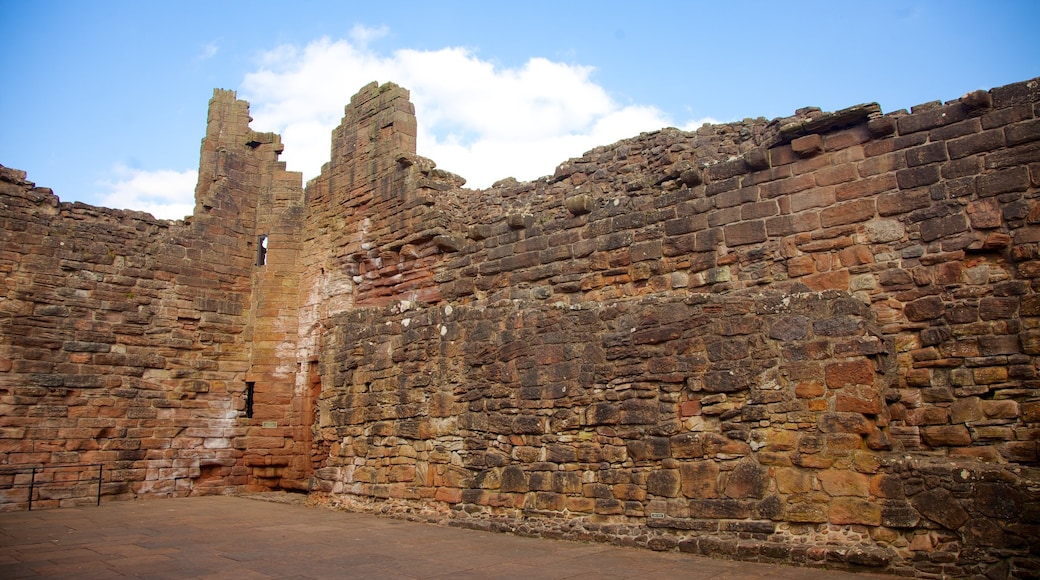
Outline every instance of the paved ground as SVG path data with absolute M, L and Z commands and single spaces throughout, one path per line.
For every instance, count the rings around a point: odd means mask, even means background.
M 528 538 L 452 528 L 304 506 L 233 497 L 200 497 L 114 502 L 92 507 L 0 513 L 0 578 L 232 578 L 236 580 L 280 578 L 351 578 L 410 579 L 424 578 L 609 579 L 631 578 L 676 579 L 873 579 L 881 576 L 717 560 L 678 553 Z

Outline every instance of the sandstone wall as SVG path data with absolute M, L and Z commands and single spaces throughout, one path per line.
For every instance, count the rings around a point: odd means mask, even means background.
M 868 104 L 829 114 L 809 107 L 788 118 L 706 126 L 691 134 L 670 128 L 594 149 L 534 183 L 506 179 L 480 192 L 415 153 L 416 118 L 406 90 L 391 84 L 366 86 L 352 99 L 332 137 L 330 161 L 306 187 L 278 161 L 279 137 L 249 130 L 248 104 L 221 90 L 211 103 L 193 217 L 183 223 L 64 202 L 5 167 L 0 176 L 4 227 L 0 234 L 0 460 L 10 465 L 103 461 L 111 472 L 104 495 L 122 497 L 277 488 L 314 491 L 332 503 L 483 529 L 611 542 L 740 558 L 861 567 L 924 576 L 1040 576 L 1040 396 L 1038 392 L 1040 239 L 1040 85 L 1034 80 L 887 114 Z
M 48 189 L 34 187 L 23 172 L 0 167 L 0 193 L 3 205 L 0 235 L 0 462 L 6 469 L 37 465 L 100 463 L 104 464 L 104 498 L 222 492 L 238 487 L 261 486 L 263 477 L 278 479 L 293 455 L 288 406 L 293 382 L 265 380 L 266 364 L 277 360 L 264 349 L 278 339 L 278 315 L 265 310 L 271 296 L 284 304 L 287 293 L 267 289 L 266 277 L 292 263 L 285 234 L 269 221 L 281 215 L 269 209 L 287 188 L 281 185 L 288 177 L 298 207 L 302 195 L 299 174 L 287 174 L 276 158 L 282 147 L 277 136 L 249 131 L 248 104 L 226 91 L 217 91 L 211 104 L 206 140 L 202 144 L 196 211 L 187 222 L 156 220 L 147 214 L 63 203 Z M 41 489 L 34 506 L 76 504 L 95 493 L 83 487 L 52 486 Z M 256 267 L 257 232 L 269 233 L 273 244 L 268 267 Z M 245 380 L 257 380 L 254 419 L 244 419 Z M 26 488 L 5 489 L 4 507 L 25 505 Z M 27 483 L 29 475 L 0 471 L 5 483 Z M 44 483 L 62 475 L 48 470 L 36 478 Z M 290 307 L 291 337 L 296 337 L 295 309 Z M 278 422 L 277 428 L 263 429 L 263 420 Z M 294 350 L 290 373 L 296 371 Z
M 522 184 L 508 179 L 480 193 L 456 188 L 431 191 L 426 201 L 464 240 L 432 248 L 420 258 L 379 240 L 369 250 L 381 263 L 363 272 L 353 308 L 328 317 L 321 356 L 322 388 L 318 436 L 328 454 L 316 473 L 318 487 L 354 508 L 419 512 L 458 525 L 825 565 L 873 566 L 916 575 L 1036 574 L 1039 528 L 1036 276 L 1040 129 L 1035 81 L 883 116 L 874 104 L 828 114 L 809 108 L 788 119 L 706 127 L 693 134 L 666 129 L 595 150 L 561 165 L 553 177 Z M 436 285 L 417 294 L 394 286 L 424 267 Z M 394 221 L 395 241 L 426 229 L 421 214 Z M 366 201 L 346 223 L 390 223 Z M 398 179 L 395 208 L 414 198 L 401 166 L 388 171 Z M 382 288 L 378 301 L 359 287 Z

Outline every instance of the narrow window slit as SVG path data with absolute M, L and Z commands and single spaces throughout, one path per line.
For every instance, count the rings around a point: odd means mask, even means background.
M 253 413 L 255 384 L 255 382 L 246 382 L 245 401 L 245 414 L 246 418 L 253 418 Z
M 258 236 L 257 260 L 256 265 L 259 266 L 263 266 L 266 264 L 268 247 L 268 236 L 265 234 Z

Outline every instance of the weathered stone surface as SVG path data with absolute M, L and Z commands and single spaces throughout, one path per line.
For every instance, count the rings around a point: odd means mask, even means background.
M 666 469 L 656 471 L 650 474 L 647 480 L 647 491 L 651 494 L 666 497 L 675 497 L 679 495 L 680 489 L 682 482 L 679 469 Z
M 949 529 L 955 530 L 961 527 L 969 518 L 967 511 L 943 488 L 925 491 L 914 496 L 910 501 L 914 508 L 924 516 L 933 521 L 940 524 Z
M 736 499 L 755 498 L 760 499 L 764 497 L 769 488 L 770 480 L 768 469 L 756 463 L 744 460 L 730 474 L 724 493 L 728 497 Z
M 712 461 L 683 462 L 680 467 L 683 495 L 689 498 L 714 498 L 718 496 L 718 481 L 719 471 L 718 464 Z
M 417 124 L 407 91 L 394 85 L 367 85 L 353 98 L 333 136 L 331 160 L 307 186 L 279 163 L 280 137 L 249 130 L 248 104 L 221 90 L 211 103 L 194 215 L 180 223 L 60 201 L 21 172 L 0 167 L 0 460 L 10 465 L 103 461 L 113 478 L 107 496 L 180 495 L 268 489 L 319 490 L 330 503 L 530 533 L 807 564 L 882 567 L 900 574 L 980 576 L 993 564 L 1009 574 L 1040 568 L 1023 538 L 1035 532 L 1040 301 L 1034 291 L 1040 275 L 1036 81 L 886 115 L 873 105 L 827 114 L 809 107 L 776 122 L 754 119 L 687 132 L 665 129 L 594 149 L 559 166 L 552 177 L 525 184 L 509 178 L 478 192 L 414 152 Z M 69 505 L 60 489 L 40 494 L 48 506 Z

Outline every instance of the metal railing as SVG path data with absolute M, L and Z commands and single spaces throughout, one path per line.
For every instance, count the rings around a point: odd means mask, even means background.
M 14 465 L 0 466 L 0 490 L 24 488 L 28 488 L 27 509 L 31 511 L 34 500 L 49 499 L 39 497 L 41 490 L 57 487 L 68 488 L 96 482 L 96 491 L 93 495 L 96 505 L 100 505 L 103 476 L 103 464 L 99 463 L 59 464 Z M 28 474 L 28 481 L 25 481 L 24 474 Z

